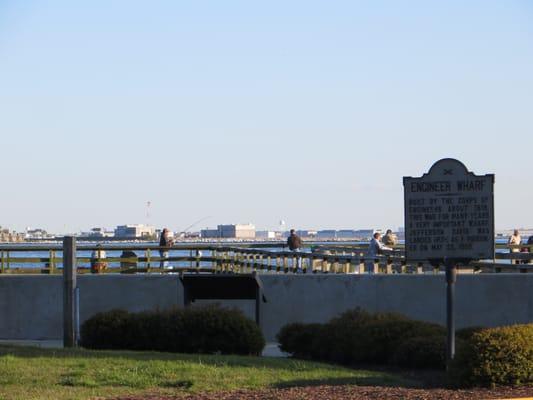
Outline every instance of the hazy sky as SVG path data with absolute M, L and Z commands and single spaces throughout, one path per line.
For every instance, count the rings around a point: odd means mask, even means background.
M 519 226 L 533 227 L 533 67 L 533 5 L 527 1 L 261 1 L 0 1 L 0 152 L 2 169 L 0 225 L 16 229 L 32 226 L 58 233 L 128 223 L 146 223 L 146 201 L 151 202 L 149 223 L 181 230 L 202 217 L 211 216 L 195 228 L 234 222 L 254 222 L 258 228 L 276 228 L 280 219 L 297 228 L 394 228 L 403 225 L 403 176 L 420 176 L 437 160 L 445 156 L 461 159 L 475 174 L 495 173 L 496 227 L 503 228 Z

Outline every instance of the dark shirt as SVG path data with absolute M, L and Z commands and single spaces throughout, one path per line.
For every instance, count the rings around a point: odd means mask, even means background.
M 161 234 L 159 245 L 159 246 L 164 247 L 169 247 L 172 243 L 171 239 L 169 239 L 167 235 Z
M 302 243 L 301 239 L 298 235 L 294 234 L 292 234 L 288 237 L 287 242 L 287 244 L 289 248 L 291 251 L 296 250 L 302 247 Z

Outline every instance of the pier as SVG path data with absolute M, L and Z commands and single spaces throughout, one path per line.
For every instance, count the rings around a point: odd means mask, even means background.
M 427 262 L 408 263 L 405 258 L 403 245 L 376 257 L 368 258 L 366 244 L 355 245 L 338 243 L 306 242 L 302 251 L 295 252 L 287 250 L 284 242 L 270 242 L 268 243 L 182 243 L 163 248 L 153 244 L 82 244 L 77 246 L 76 262 L 78 273 L 90 273 L 91 260 L 96 260 L 89 254 L 95 251 L 103 251 L 107 253 L 130 252 L 127 256 L 107 256 L 98 260 L 107 263 L 108 267 L 100 273 L 161 273 L 165 274 L 178 272 L 191 273 L 248 273 L 252 272 L 278 274 L 422 274 L 443 272 L 445 267 Z M 61 274 L 62 256 L 62 247 L 58 244 L 5 244 L 0 246 L 0 274 Z M 460 268 L 460 273 L 525 273 L 533 271 L 533 245 L 510 246 L 498 243 L 495 249 L 494 259 L 473 262 Z M 160 250 L 177 253 L 163 259 L 159 254 Z M 168 267 L 161 268 L 161 262 L 168 263 Z M 529 252 L 518 252 L 527 247 Z M 510 252 L 511 247 L 519 251 Z M 41 253 L 38 257 L 30 254 Z
M 427 263 L 410 263 L 405 260 L 402 246 L 375 258 L 368 258 L 366 244 L 320 243 L 307 242 L 300 252 L 287 251 L 282 242 L 266 243 L 181 243 L 165 249 L 153 244 L 77 244 L 75 253 L 77 300 L 76 319 L 81 323 L 96 313 L 117 308 L 132 311 L 162 309 L 214 302 L 227 306 L 240 308 L 250 318 L 258 321 L 267 339 L 272 341 L 282 326 L 291 322 L 324 322 L 344 311 L 358 307 L 373 312 L 378 311 L 397 312 L 412 318 L 444 324 L 446 320 L 444 267 Z M 33 340 L 57 340 L 63 336 L 64 286 L 62 246 L 55 244 L 0 245 L 0 311 L 0 339 Z M 457 281 L 457 328 L 472 326 L 496 326 L 533 321 L 533 273 L 533 263 L 533 253 L 510 252 L 507 245 L 497 245 L 494 259 L 474 262 L 460 267 L 460 275 Z M 188 296 L 183 277 L 237 277 L 242 276 L 258 276 L 261 283 L 261 296 L 254 301 L 224 295 Z M 91 252 L 101 250 L 113 255 L 102 259 L 110 265 L 99 273 L 90 273 Z M 172 256 L 162 259 L 158 250 L 170 250 Z M 120 257 L 122 251 L 133 251 L 136 256 Z M 161 268 L 161 261 L 169 261 L 168 268 Z M 210 279 L 214 282 L 224 282 L 224 279 Z

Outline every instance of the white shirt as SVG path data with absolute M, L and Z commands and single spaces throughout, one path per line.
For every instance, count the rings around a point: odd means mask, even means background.
M 368 254 L 369 257 L 374 257 L 382 253 L 383 250 L 392 250 L 392 249 L 386 246 L 380 241 L 375 238 L 372 238 L 369 245 Z

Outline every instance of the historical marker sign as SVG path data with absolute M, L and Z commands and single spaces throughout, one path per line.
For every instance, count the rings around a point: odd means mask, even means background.
M 464 164 L 457 160 L 448 158 L 437 161 L 426 174 L 419 178 L 404 177 L 405 217 L 405 232 L 406 258 L 410 260 L 449 259 L 489 259 L 494 257 L 494 202 L 493 198 L 494 174 L 478 176 L 468 171 Z

